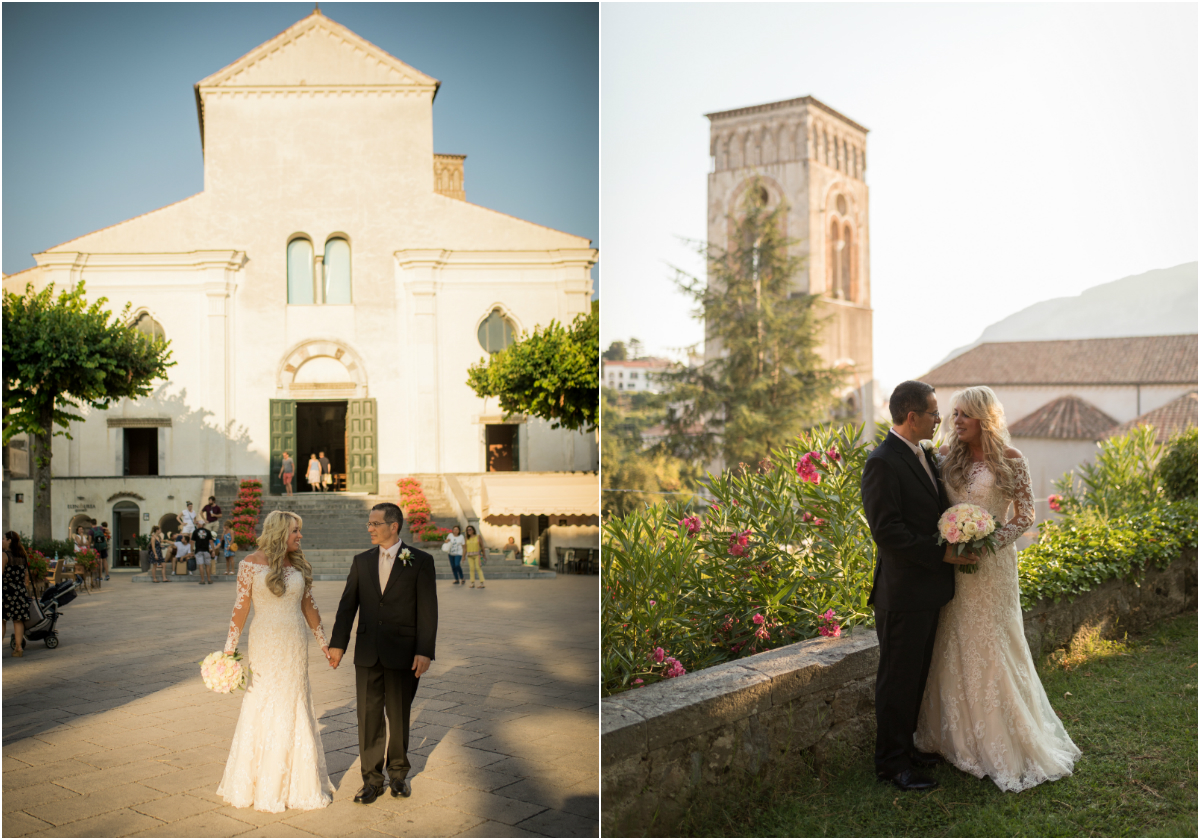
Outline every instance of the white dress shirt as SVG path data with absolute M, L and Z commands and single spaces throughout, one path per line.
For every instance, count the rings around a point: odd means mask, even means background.
M 396 558 L 403 546 L 402 541 L 398 540 L 391 547 L 387 548 L 380 547 L 379 562 L 379 578 L 381 591 L 385 590 Z
M 898 433 L 897 433 L 894 428 L 889 431 L 906 445 L 916 455 L 917 459 L 924 469 L 934 487 L 936 493 L 937 489 L 937 482 L 933 475 L 926 456 L 919 444 L 914 443 Z

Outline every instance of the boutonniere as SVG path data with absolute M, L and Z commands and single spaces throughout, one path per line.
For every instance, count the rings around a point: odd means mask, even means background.
M 398 555 L 398 559 L 402 560 L 402 565 L 408 566 L 412 555 L 410 549 L 404 546 Z
M 931 464 L 936 465 L 938 463 L 937 459 L 938 455 L 937 450 L 931 440 L 922 440 L 919 444 L 924 451 Z

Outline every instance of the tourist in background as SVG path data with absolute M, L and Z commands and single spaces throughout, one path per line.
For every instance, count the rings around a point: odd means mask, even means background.
M 282 453 L 282 463 L 279 476 L 285 487 L 286 496 L 293 496 L 292 486 L 292 482 L 295 470 L 293 461 L 286 451 Z
M 466 581 L 461 567 L 462 557 L 464 551 L 465 539 L 462 534 L 460 526 L 455 525 L 443 544 L 443 549 L 448 554 L 454 579 L 453 585 L 462 585 Z
M 308 463 L 306 475 L 306 479 L 310 485 L 310 489 L 314 492 L 318 490 L 320 486 L 322 473 L 321 470 L 321 465 L 315 454 L 312 454 Z
M 193 502 L 187 501 L 185 510 L 180 513 L 181 533 L 188 535 L 192 534 L 196 527 L 196 514 L 193 509 Z
M 465 547 L 471 580 L 470 588 L 476 588 L 475 578 L 477 573 L 479 581 L 478 588 L 485 588 L 482 567 L 484 560 L 484 553 L 487 549 L 483 539 L 473 526 L 467 526 L 465 537 Z
M 156 525 L 151 529 L 149 553 L 151 578 L 153 582 L 166 582 L 165 570 L 164 566 L 163 537 L 161 527 Z M 162 577 L 160 581 L 155 572 L 162 572 Z
M 228 575 L 234 573 L 233 567 L 234 553 L 232 549 L 234 537 L 232 528 L 218 523 L 216 527 L 220 537 L 218 544 L 223 555 L 226 567 L 225 574 Z
M 222 510 L 217 504 L 215 496 L 210 496 L 207 504 L 203 507 L 201 512 L 205 522 L 210 524 L 216 522 L 220 517 Z
M 23 657 L 25 623 L 30 619 L 30 601 L 28 590 L 30 584 L 28 561 L 26 553 L 16 532 L 10 531 L 3 535 L 3 618 L 6 630 L 8 621 L 13 621 L 14 642 L 13 647 L 13 657 Z
M 182 533 L 178 535 L 174 544 L 176 561 L 188 561 L 188 575 L 192 574 L 192 548 L 190 544 L 190 536 Z
M 79 525 L 73 538 L 75 555 L 77 555 L 88 548 L 90 543 L 90 538 L 83 525 Z
M 194 552 L 199 579 L 198 584 L 212 584 L 211 575 L 213 568 L 213 558 L 210 550 L 213 540 L 213 534 L 208 528 L 206 523 L 202 523 L 193 535 Z
M 95 548 L 100 559 L 99 576 L 105 580 L 109 580 L 108 567 L 108 550 L 111 537 L 107 522 L 102 522 L 101 525 L 92 529 L 91 540 L 92 547 Z
M 322 481 L 322 487 L 327 492 L 331 488 L 332 484 L 331 464 L 330 460 L 326 457 L 325 452 L 321 451 L 318 458 L 321 467 Z
M 503 548 L 504 556 L 506 562 L 511 562 L 515 560 L 520 552 L 520 547 L 515 543 L 515 539 L 510 536 Z

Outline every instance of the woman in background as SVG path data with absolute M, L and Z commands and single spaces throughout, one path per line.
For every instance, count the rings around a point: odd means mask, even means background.
M 162 582 L 166 582 L 162 537 L 162 530 L 160 526 L 155 525 L 151 530 L 149 551 L 151 568 L 150 569 L 152 582 Z M 156 572 L 162 572 L 162 580 L 160 581 L 156 575 Z
M 448 554 L 454 578 L 453 585 L 461 585 L 465 583 L 465 578 L 461 567 L 462 557 L 464 551 L 465 539 L 462 535 L 460 526 L 454 525 L 451 534 L 447 536 L 446 541 L 443 547 Z
M 310 488 L 312 492 L 316 492 L 321 486 L 322 474 L 320 462 L 315 454 L 311 454 L 307 468 L 306 479 L 310 484 Z
M 29 576 L 28 558 L 17 533 L 11 530 L 3 535 L 3 565 L 2 569 L 3 589 L 3 618 L 6 627 L 9 620 L 13 622 L 14 634 L 13 657 L 23 657 L 25 623 L 30 619 L 30 601 L 27 589 L 30 583 Z
M 485 588 L 482 568 L 483 554 L 487 549 L 482 538 L 473 526 L 468 526 L 466 530 L 465 545 L 471 579 L 470 588 L 476 588 L 475 577 L 478 573 L 479 583 L 478 588 Z

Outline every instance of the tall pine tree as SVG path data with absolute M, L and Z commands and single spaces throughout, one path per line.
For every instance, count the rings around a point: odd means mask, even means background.
M 842 374 L 827 367 L 816 352 L 823 323 L 814 305 L 818 296 L 795 292 L 796 280 L 804 260 L 789 251 L 798 242 L 783 236 L 781 222 L 787 210 L 785 203 L 770 209 L 766 189 L 755 180 L 747 191 L 738 214 L 730 219 L 729 248 L 709 244 L 698 247 L 708 266 L 708 282 L 678 270 L 677 285 L 696 302 L 695 316 L 705 322 L 709 358 L 703 365 L 686 367 L 671 375 L 673 384 L 669 447 L 681 456 L 706 462 L 720 455 L 726 467 L 757 463 L 769 450 L 794 438 L 802 429 L 828 416 L 836 403 L 835 393 L 842 380 Z

